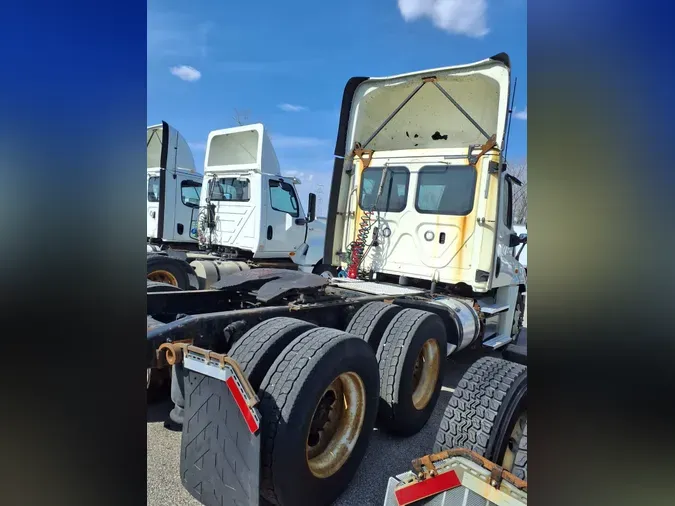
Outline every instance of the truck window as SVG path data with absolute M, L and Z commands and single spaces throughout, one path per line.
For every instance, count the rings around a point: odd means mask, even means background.
M 210 201 L 225 201 L 246 202 L 250 200 L 249 181 L 247 178 L 242 180 L 235 178 L 220 178 L 216 180 L 212 179 L 208 181 L 208 197 Z
M 404 210 L 407 203 L 409 180 L 409 172 L 407 168 L 403 167 L 388 167 L 383 186 L 382 193 L 378 202 L 377 195 L 382 177 L 383 168 L 379 167 L 374 167 L 363 170 L 362 176 L 359 203 L 361 209 L 368 211 L 372 210 L 382 212 L 400 212 Z
M 159 177 L 154 176 L 148 178 L 148 202 L 159 202 L 159 197 L 160 193 L 159 188 Z
M 426 166 L 420 169 L 418 176 L 418 180 L 416 200 L 416 208 L 419 213 L 464 216 L 469 214 L 473 210 L 476 181 L 476 170 L 470 165 L 458 166 L 441 165 L 443 166 Z
M 181 199 L 183 204 L 189 207 L 195 208 L 199 207 L 200 197 L 201 183 L 194 181 L 189 180 L 181 181 Z
M 292 185 L 276 180 L 270 180 L 269 183 L 271 207 L 275 210 L 282 212 L 287 213 L 296 218 L 299 217 L 299 208 L 296 195 Z

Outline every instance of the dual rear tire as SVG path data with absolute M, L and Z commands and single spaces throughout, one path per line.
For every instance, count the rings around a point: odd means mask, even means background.
M 235 343 L 229 353 L 248 377 L 260 400 L 260 484 L 261 504 L 270 503 L 283 506 L 332 504 L 353 478 L 365 454 L 376 420 L 379 390 L 378 367 L 374 352 L 366 342 L 357 337 L 338 330 L 318 327 L 310 323 L 286 317 L 279 317 L 264 321 L 250 330 Z M 183 473 L 184 487 L 196 496 L 202 482 L 210 482 L 209 496 L 199 495 L 198 500 L 208 506 L 229 502 L 232 494 L 215 468 L 204 469 L 204 444 L 193 451 L 182 451 L 182 469 L 202 469 L 199 473 Z M 183 441 L 193 441 L 198 435 L 186 422 L 183 427 Z M 187 382 L 199 388 L 199 379 L 192 378 Z M 213 420 L 214 424 L 224 425 L 223 420 Z M 227 459 L 227 455 L 217 456 L 215 460 Z M 201 426 L 195 423 L 195 431 Z
M 420 431 L 427 423 L 435 407 L 442 385 L 447 345 L 446 331 L 440 316 L 430 312 L 378 302 L 372 302 L 365 305 L 356 312 L 346 330 L 366 341 L 376 353 L 380 382 L 378 421 L 379 427 L 392 434 L 400 436 L 410 436 Z
M 407 435 L 417 432 L 428 420 L 439 394 L 444 360 L 445 340 L 443 325 L 438 316 L 427 312 L 378 303 L 361 307 L 345 332 L 321 327 L 294 318 L 279 317 L 266 320 L 252 328 L 233 345 L 228 354 L 239 364 L 260 399 L 260 492 L 262 502 L 284 506 L 332 504 L 351 482 L 364 456 L 376 422 L 384 429 L 394 434 Z M 198 480 L 219 484 L 218 472 L 203 470 L 200 474 L 184 473 L 184 486 L 194 495 Z M 193 453 L 186 450 L 182 456 L 185 466 L 193 469 L 203 461 L 203 450 Z M 225 482 L 212 488 L 223 492 L 198 499 L 208 506 L 228 497 Z M 190 423 L 184 423 L 183 441 L 195 440 Z M 198 380 L 193 378 L 187 383 L 197 385 Z

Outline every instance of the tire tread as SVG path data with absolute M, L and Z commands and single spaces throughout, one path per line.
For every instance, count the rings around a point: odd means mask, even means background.
M 264 321 L 251 329 L 235 342 L 228 354 L 239 364 L 242 370 L 246 373 L 253 388 L 257 390 L 262 382 L 267 371 L 261 369 L 268 369 L 277 357 L 269 357 L 269 353 L 276 348 L 285 348 L 294 338 L 307 331 L 317 327 L 314 324 L 288 317 L 276 317 Z M 270 363 L 268 367 L 264 367 L 266 363 Z
M 460 380 L 447 406 L 436 437 L 434 448 L 435 452 L 453 448 L 466 448 L 488 458 L 492 458 L 487 453 L 489 440 L 500 408 L 511 386 L 521 374 L 526 373 L 526 366 L 494 357 L 483 357 L 472 365 Z

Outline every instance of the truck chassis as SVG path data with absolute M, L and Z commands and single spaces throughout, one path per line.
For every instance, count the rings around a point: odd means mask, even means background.
M 148 292 L 148 367 L 173 367 L 183 380 L 184 413 L 182 422 L 181 479 L 187 490 L 204 505 L 237 504 L 256 506 L 261 500 L 280 505 L 330 504 L 339 496 L 356 472 L 375 423 L 384 431 L 403 436 L 414 434 L 425 425 L 437 401 L 443 376 L 445 355 L 454 352 L 451 310 L 433 300 L 439 294 L 415 288 L 379 284 L 383 294 L 368 295 L 318 275 L 278 269 L 254 269 L 226 277 L 212 290 Z M 301 476 L 306 485 L 301 494 L 293 483 L 295 475 Z M 470 346 L 479 347 L 483 344 L 478 338 Z

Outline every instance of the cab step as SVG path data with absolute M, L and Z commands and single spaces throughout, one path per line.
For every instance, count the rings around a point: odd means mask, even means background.
M 498 335 L 489 338 L 481 344 L 485 347 L 494 350 L 498 349 L 504 346 L 513 342 L 513 338 L 510 336 L 505 334 L 503 335 Z
M 482 313 L 492 316 L 508 311 L 509 307 L 508 305 L 490 304 L 483 304 L 479 301 L 478 301 Z

